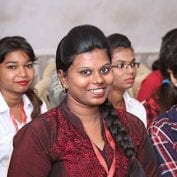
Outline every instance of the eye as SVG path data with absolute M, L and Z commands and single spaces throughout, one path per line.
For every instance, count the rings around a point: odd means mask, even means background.
M 91 73 L 91 71 L 87 69 L 80 71 L 81 74 L 85 76 L 89 76 Z
M 117 66 L 117 68 L 121 69 L 124 68 L 125 64 L 123 63 L 118 63 Z
M 11 70 L 14 70 L 18 67 L 15 65 L 8 65 L 7 68 Z
M 26 66 L 26 67 L 31 68 L 33 68 L 34 64 L 32 63 L 28 63 Z
M 106 74 L 110 72 L 111 68 L 111 67 L 112 66 L 108 65 L 101 68 L 101 73 Z
M 132 67 L 137 67 L 138 68 L 140 63 L 134 62 L 130 64 L 131 67 L 134 68 Z

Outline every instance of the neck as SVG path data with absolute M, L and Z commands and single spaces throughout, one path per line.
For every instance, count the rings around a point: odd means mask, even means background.
M 77 102 L 71 98 L 68 101 L 67 99 L 67 104 L 72 113 L 74 113 L 81 121 L 84 129 L 86 133 L 89 138 L 94 144 L 101 149 L 103 149 L 104 145 L 104 141 L 102 135 L 102 131 L 100 117 L 99 106 L 89 106 L 81 104 Z
M 7 92 L 2 92 L 1 90 L 1 93 L 3 96 L 8 106 L 11 108 L 21 105 L 22 101 L 22 95 L 20 94 L 11 94 Z
M 73 113 L 78 116 L 82 123 L 83 122 L 87 122 L 94 121 L 96 121 L 94 120 L 99 118 L 99 106 L 90 106 L 84 105 L 75 101 L 76 100 L 71 99 L 67 100 L 67 104 L 72 113 Z
M 92 107 L 90 108 L 83 106 L 79 106 L 79 108 L 77 105 L 70 107 L 70 110 L 81 120 L 84 130 L 91 141 L 92 142 L 98 147 L 102 150 L 103 150 L 104 145 L 104 141 L 102 135 L 102 131 L 100 118 L 99 109 L 97 108 Z
M 114 108 L 118 109 L 124 107 L 124 100 L 123 95 L 125 91 L 111 90 L 111 91 L 108 98 L 109 98 L 109 101 L 113 104 Z

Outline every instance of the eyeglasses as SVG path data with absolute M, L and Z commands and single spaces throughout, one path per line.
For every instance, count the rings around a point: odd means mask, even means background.
M 128 69 L 128 65 L 129 66 L 134 69 L 135 68 L 139 68 L 140 64 L 139 62 L 134 62 L 132 63 L 119 63 L 115 65 L 111 66 L 113 67 L 117 67 L 116 68 L 124 70 L 124 69 Z

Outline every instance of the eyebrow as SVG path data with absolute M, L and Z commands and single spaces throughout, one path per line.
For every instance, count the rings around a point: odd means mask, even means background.
M 8 61 L 3 63 L 7 64 L 15 64 L 19 62 L 16 61 Z
M 83 66 L 79 67 L 79 69 L 88 69 L 92 67 L 89 66 Z M 110 66 L 112 64 L 110 63 L 106 63 L 99 68 L 101 68 L 106 66 Z
M 117 60 L 116 62 L 127 63 L 131 63 L 135 61 L 137 59 L 134 58 L 129 62 L 121 60 Z
M 4 64 L 17 64 L 19 62 L 17 61 L 8 61 L 4 62 Z M 26 61 L 26 63 L 31 63 L 29 62 L 33 63 L 30 59 L 29 61 Z

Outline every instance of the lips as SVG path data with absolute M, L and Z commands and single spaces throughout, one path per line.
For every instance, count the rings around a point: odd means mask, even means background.
M 17 82 L 19 85 L 24 86 L 28 85 L 29 81 L 23 80 L 25 81 L 21 81 Z
M 136 78 L 129 78 L 125 80 L 129 83 L 134 83 L 135 79 Z
M 90 89 L 91 93 L 92 93 L 96 96 L 103 96 L 105 92 L 106 91 L 102 88 L 98 88 L 96 89 Z

